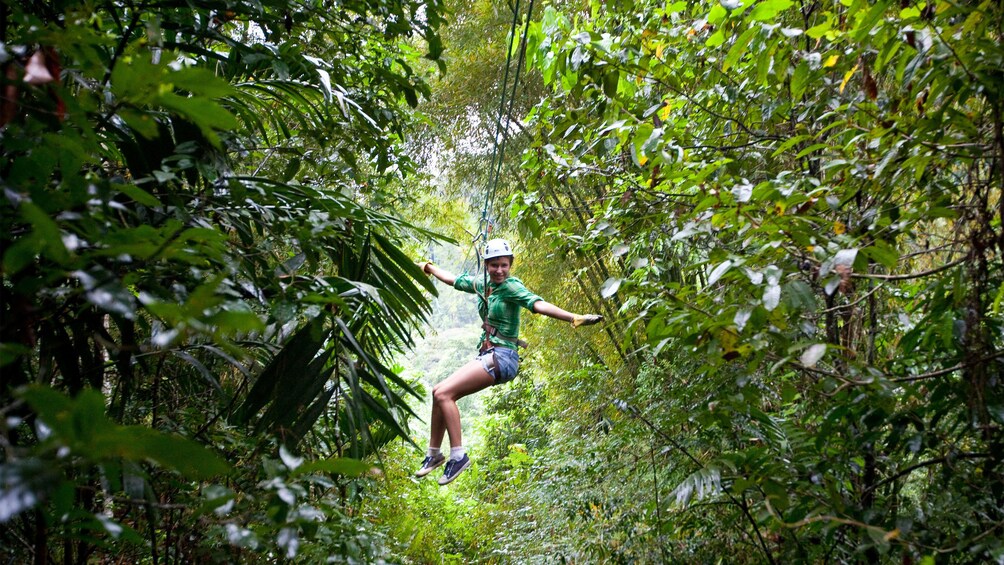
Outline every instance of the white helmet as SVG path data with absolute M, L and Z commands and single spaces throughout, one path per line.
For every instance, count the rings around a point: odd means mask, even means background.
M 512 248 L 509 243 L 503 239 L 493 239 L 488 241 L 485 248 L 485 252 L 483 256 L 483 260 L 487 260 L 498 257 L 509 256 L 513 256 Z

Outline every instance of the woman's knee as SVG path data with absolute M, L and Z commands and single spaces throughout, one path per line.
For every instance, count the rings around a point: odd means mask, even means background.
M 435 385 L 432 390 L 433 402 L 437 404 L 441 404 L 445 402 L 453 401 L 455 400 L 449 392 L 447 388 L 439 385 Z

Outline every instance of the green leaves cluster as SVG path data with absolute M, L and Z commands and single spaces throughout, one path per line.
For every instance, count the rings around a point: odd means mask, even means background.
M 3 548 L 5 559 L 85 562 L 104 552 L 156 560 L 263 559 L 277 547 L 291 558 L 310 543 L 326 543 L 359 525 L 351 520 L 321 536 L 316 523 L 348 511 L 348 485 L 359 473 L 341 462 L 360 459 L 404 432 L 411 413 L 404 398 L 417 393 L 390 368 L 390 355 L 411 343 L 411 334 L 430 311 L 425 291 L 434 290 L 408 254 L 409 237 L 436 238 L 400 220 L 398 188 L 415 167 L 401 144 L 412 120 L 407 110 L 430 93 L 419 58 L 441 65 L 443 6 L 435 1 L 293 2 L 220 2 L 209 0 L 183 3 L 32 2 L 4 7 L 2 57 L 0 248 L 3 279 L 0 333 L 0 409 L 3 413 Z M 262 463 L 278 447 L 329 463 L 296 480 L 297 521 L 277 509 Z M 211 493 L 225 487 L 241 510 L 233 514 L 203 509 L 203 485 Z M 200 484 L 230 471 L 226 486 Z
M 528 189 L 511 202 L 525 232 L 592 261 L 580 274 L 619 312 L 622 352 L 645 352 L 634 361 L 664 374 L 660 386 L 625 392 L 648 422 L 649 440 L 673 452 L 673 489 L 662 493 L 669 522 L 691 525 L 650 534 L 668 547 L 691 532 L 702 531 L 710 555 L 731 553 L 736 543 L 752 544 L 761 560 L 923 558 L 947 551 L 999 559 L 1000 488 L 1002 391 L 996 369 L 1001 347 L 1002 230 L 1001 89 L 1000 5 L 991 4 L 857 2 L 801 4 L 770 1 L 592 5 L 587 16 L 549 7 L 533 27 L 528 57 L 553 92 L 529 114 L 534 147 L 524 155 Z M 693 502 L 723 504 L 721 513 L 705 518 L 685 508 Z M 615 379 L 639 375 L 628 354 Z M 700 391 L 668 386 L 669 381 L 702 382 Z M 740 531 L 724 531 L 719 523 L 742 524 Z M 950 527 L 945 507 L 957 516 Z

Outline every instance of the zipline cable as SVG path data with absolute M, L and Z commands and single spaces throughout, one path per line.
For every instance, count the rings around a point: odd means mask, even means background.
M 523 31 L 520 41 L 516 70 L 507 107 L 501 107 L 499 117 L 497 121 L 496 140 L 501 129 L 502 139 L 498 151 L 499 157 L 495 163 L 493 174 L 489 181 L 491 188 L 486 195 L 485 211 L 493 205 L 503 163 L 503 158 L 509 135 L 510 127 L 520 76 L 525 58 L 528 30 L 535 0 L 530 0 Z M 515 38 L 515 28 L 514 26 L 509 47 L 509 56 L 511 56 L 513 42 Z M 506 120 L 505 129 L 500 128 L 503 114 Z M 503 106 L 505 105 L 505 89 L 503 88 Z
M 484 203 L 478 228 L 478 235 L 481 239 L 479 248 L 484 248 L 487 242 L 487 235 L 491 228 L 488 212 L 490 204 L 494 198 L 493 194 L 497 186 L 497 178 L 493 173 L 498 163 L 502 161 L 502 153 L 504 149 L 500 147 L 499 140 L 503 115 L 506 110 L 506 100 L 513 48 L 512 48 L 516 33 L 520 10 L 520 0 L 516 0 L 509 36 L 509 41 L 500 96 L 499 108 L 495 123 L 495 131 L 492 139 L 493 147 L 489 168 L 489 177 L 486 185 Z M 481 257 L 479 252 L 478 261 L 479 269 Z
M 511 66 L 512 46 L 515 36 L 520 10 L 520 0 L 516 0 L 513 12 L 513 17 L 509 34 L 509 43 L 505 65 L 498 113 L 496 117 L 496 126 L 494 135 L 492 139 L 492 150 L 488 171 L 493 171 L 496 167 L 496 160 L 501 161 L 498 140 L 500 134 L 502 114 L 505 110 L 506 96 L 509 79 L 509 71 Z M 487 235 L 491 230 L 491 221 L 488 215 L 489 203 L 492 198 L 491 194 L 494 190 L 491 172 L 485 190 L 485 199 L 476 231 L 471 241 L 471 246 L 464 261 L 464 270 L 467 271 L 466 266 L 472 249 L 475 257 L 474 266 L 475 274 L 481 270 L 482 257 L 480 250 L 486 246 L 487 240 Z
M 485 196 L 477 233 L 473 241 L 476 258 L 476 271 L 482 268 L 481 250 L 487 245 L 488 236 L 493 226 L 489 213 L 494 203 L 503 162 L 505 148 L 508 140 L 514 103 L 525 56 L 529 24 L 535 0 L 530 0 L 523 31 L 520 38 L 516 69 L 509 94 L 509 77 L 520 14 L 520 0 L 516 0 L 511 25 L 499 105 L 499 110 L 496 118 L 495 131 L 493 138 L 493 149 L 489 167 L 489 176 L 485 190 Z M 488 273 L 485 269 L 483 273 L 484 289 L 488 289 Z M 487 307 L 487 296 L 480 297 Z M 501 126 L 505 118 L 505 127 Z

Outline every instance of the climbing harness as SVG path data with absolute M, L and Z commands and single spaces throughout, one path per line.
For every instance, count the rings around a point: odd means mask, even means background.
M 486 321 L 481 325 L 486 334 L 486 343 L 487 341 L 487 337 L 495 337 L 511 343 L 519 347 L 527 348 L 530 344 L 524 340 L 516 338 L 511 338 L 498 332 L 497 328 L 496 328 Z

